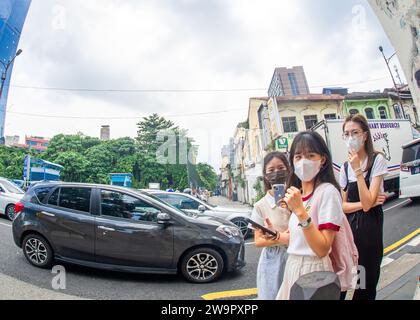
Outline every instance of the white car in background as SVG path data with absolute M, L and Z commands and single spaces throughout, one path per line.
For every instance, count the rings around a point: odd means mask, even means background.
M 409 198 L 416 202 L 420 202 L 420 139 L 417 139 L 403 146 L 403 152 L 400 175 L 400 198 Z
M 213 206 L 191 195 L 183 193 L 159 191 L 155 190 L 141 190 L 157 197 L 161 200 L 170 204 L 181 210 L 197 214 L 203 214 L 220 218 L 230 221 L 240 229 L 245 239 L 253 232 L 248 227 L 248 223 L 246 219 L 251 217 L 252 210 L 232 208 L 228 208 L 219 206 Z
M 15 214 L 15 204 L 20 201 L 23 197 L 25 192 L 16 185 L 7 179 L 3 178 L 0 178 L 0 213 L 6 216 L 9 220 L 13 221 Z

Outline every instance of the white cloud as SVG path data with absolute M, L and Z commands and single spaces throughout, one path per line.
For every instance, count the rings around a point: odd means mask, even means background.
M 361 2 L 366 9 L 366 26 L 360 39 L 360 31 L 352 27 L 355 17 L 351 10 L 361 1 L 325 1 L 299 0 L 294 1 L 260 0 L 199 1 L 189 0 L 166 1 L 76 0 L 33 0 L 20 44 L 24 51 L 15 65 L 12 85 L 47 86 L 51 87 L 129 89 L 211 89 L 268 87 L 274 68 L 278 66 L 304 65 L 310 85 L 345 83 L 388 76 L 377 50 L 378 45 L 383 44 L 391 53 L 391 49 L 378 22 L 371 12 L 365 0 Z M 101 124 L 110 124 L 112 137 L 135 136 L 137 119 L 154 112 L 164 115 L 186 115 L 169 118 L 178 125 L 189 130 L 200 146 L 199 160 L 210 162 L 215 168 L 219 167 L 221 145 L 227 143 L 237 124 L 247 118 L 248 97 L 264 95 L 266 91 L 217 93 L 123 93 L 45 91 L 14 88 L 10 89 L 9 102 L 12 111 L 6 118 L 6 134 L 53 136 L 59 133 L 75 133 L 79 131 L 98 137 Z M 133 120 L 103 120 L 38 118 L 19 115 L 12 112 L 80 116 L 132 116 Z M 390 85 L 390 80 L 385 80 L 350 87 L 355 90 L 379 89 Z M 217 114 L 185 116 L 192 113 L 200 113 L 239 108 L 244 109 Z

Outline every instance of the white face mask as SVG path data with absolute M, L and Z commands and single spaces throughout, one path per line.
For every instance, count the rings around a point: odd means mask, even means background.
M 315 161 L 304 159 L 302 159 L 295 163 L 295 173 L 300 180 L 304 182 L 308 182 L 313 180 L 317 175 L 320 171 L 321 167 L 321 160 Z
M 356 152 L 356 153 L 360 151 L 364 144 L 363 137 L 350 137 L 346 139 L 346 143 L 347 147 L 350 151 Z

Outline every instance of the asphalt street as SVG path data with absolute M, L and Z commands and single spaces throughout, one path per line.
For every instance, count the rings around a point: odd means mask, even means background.
M 110 272 L 69 265 L 65 265 L 66 273 L 66 289 L 59 292 L 87 299 L 147 299 L 190 300 L 201 299 L 201 295 L 217 292 L 252 288 L 256 286 L 255 279 L 260 250 L 254 247 L 250 238 L 246 247 L 246 256 L 247 266 L 240 271 L 224 275 L 218 282 L 204 285 L 187 283 L 181 276 L 151 275 L 145 275 Z M 52 290 L 52 280 L 55 275 L 49 270 L 44 270 L 33 267 L 26 261 L 20 248 L 16 247 L 12 238 L 11 223 L 5 219 L 0 218 L 0 273 L 41 288 Z M 420 204 L 413 204 L 410 200 L 392 199 L 385 204 L 384 235 L 384 243 L 387 247 L 400 240 L 420 227 Z

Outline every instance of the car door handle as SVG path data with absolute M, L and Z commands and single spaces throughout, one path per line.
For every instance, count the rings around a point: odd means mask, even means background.
M 115 231 L 115 229 L 106 227 L 104 226 L 98 226 L 98 230 L 99 229 L 106 231 Z
M 42 214 L 49 217 L 55 217 L 55 214 L 50 213 L 43 211 L 41 211 L 41 215 Z

